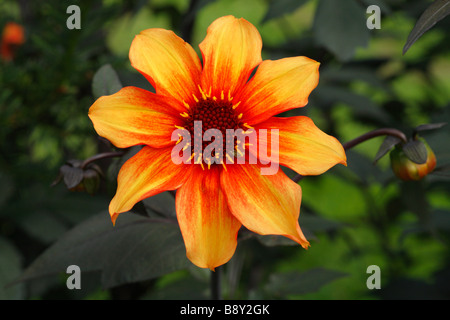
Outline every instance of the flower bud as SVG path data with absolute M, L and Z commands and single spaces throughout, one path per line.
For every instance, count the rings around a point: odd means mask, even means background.
M 103 174 L 100 167 L 92 163 L 88 164 L 84 169 L 82 165 L 84 162 L 77 160 L 70 160 L 60 168 L 60 172 L 58 177 L 51 185 L 55 185 L 63 180 L 66 186 L 70 191 L 81 192 L 86 192 L 92 195 L 98 191 Z
M 4 27 L 0 43 L 0 56 L 3 60 L 8 61 L 12 60 L 14 57 L 14 52 L 16 48 L 21 45 L 25 42 L 25 32 L 23 27 L 19 24 L 12 22 L 8 22 Z
M 436 163 L 436 158 L 434 153 L 427 143 L 421 138 L 422 143 L 425 145 L 427 152 L 427 157 L 425 163 L 421 164 L 415 162 L 409 159 L 403 150 L 401 146 L 397 146 L 390 154 L 391 163 L 391 167 L 395 175 L 399 178 L 406 181 L 413 180 L 420 180 L 434 170 Z

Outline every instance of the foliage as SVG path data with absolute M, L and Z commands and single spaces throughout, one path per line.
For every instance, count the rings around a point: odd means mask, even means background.
M 306 251 L 283 238 L 240 232 L 237 253 L 222 269 L 223 297 L 239 299 L 370 299 L 449 298 L 450 254 L 450 182 L 450 127 L 441 124 L 450 120 L 450 51 L 448 1 L 380 0 L 376 1 L 288 0 L 231 0 L 77 1 L 82 13 L 81 30 L 66 29 L 67 5 L 64 1 L 23 1 L 5 0 L 0 5 L 0 28 L 9 20 L 21 23 L 26 29 L 26 40 L 11 63 L 0 62 L 0 191 L 0 299 L 205 299 L 210 297 L 209 271 L 196 268 L 186 259 L 182 240 L 176 222 L 173 196 L 167 192 L 142 201 L 129 213 L 122 215 L 113 228 L 106 210 L 114 192 L 118 168 L 138 149 L 115 150 L 108 142 L 98 138 L 87 115 L 88 109 L 98 96 L 115 92 L 122 86 L 133 85 L 151 90 L 147 81 L 129 65 L 127 54 L 133 35 L 146 28 L 157 27 L 172 29 L 197 49 L 208 25 L 218 17 L 229 14 L 245 18 L 254 24 L 262 34 L 264 60 L 303 55 L 321 62 L 320 82 L 305 109 L 289 111 L 289 115 L 308 114 L 321 129 L 345 142 L 376 128 L 396 128 L 410 137 L 419 132 L 434 152 L 438 163 L 435 171 L 419 181 L 400 181 L 391 171 L 387 154 L 400 142 L 395 139 L 374 138 L 347 151 L 348 167 L 337 167 L 319 177 L 304 177 L 301 181 L 303 195 L 300 224 L 312 246 Z M 122 157 L 98 159 L 95 169 L 102 181 L 95 194 L 71 192 L 62 183 L 52 186 L 60 171 L 73 188 L 85 177 L 79 162 L 103 152 L 121 152 Z M 80 265 L 82 272 L 82 290 L 67 290 L 66 285 L 66 267 L 72 264 Z M 368 30 L 366 7 L 373 3 L 381 8 L 381 29 Z M 366 268 L 371 265 L 381 266 L 381 290 L 368 290 Z

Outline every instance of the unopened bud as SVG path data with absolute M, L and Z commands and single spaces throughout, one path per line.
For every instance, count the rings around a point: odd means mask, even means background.
M 413 161 L 408 157 L 402 148 L 402 146 L 397 146 L 390 154 L 391 163 L 391 167 L 395 175 L 399 178 L 406 181 L 413 180 L 420 180 L 434 170 L 436 166 L 436 158 L 434 153 L 425 140 L 421 139 L 422 143 L 425 145 L 427 153 L 426 160 L 424 163 L 420 164 Z

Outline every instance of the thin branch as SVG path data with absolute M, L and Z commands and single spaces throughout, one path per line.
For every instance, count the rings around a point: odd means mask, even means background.
M 397 137 L 405 143 L 407 142 L 407 138 L 405 134 L 402 132 L 396 129 L 392 128 L 380 128 L 382 129 L 377 129 L 369 132 L 348 142 L 343 144 L 344 149 L 347 150 L 363 142 L 379 136 L 383 136 L 387 135 Z
M 124 155 L 125 153 L 125 151 L 120 151 L 118 152 L 109 152 L 98 154 L 95 155 L 83 161 L 82 166 L 81 164 L 81 169 L 83 169 L 89 164 L 95 161 L 107 158 L 118 157 L 120 157 Z

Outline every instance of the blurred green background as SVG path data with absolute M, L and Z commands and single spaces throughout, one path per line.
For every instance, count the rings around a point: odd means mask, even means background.
M 210 272 L 195 267 L 186 260 L 178 231 L 170 225 L 163 235 L 149 222 L 139 230 L 122 228 L 115 235 L 106 209 L 114 193 L 116 174 L 125 158 L 98 161 L 105 175 L 96 194 L 68 191 L 63 182 L 51 187 L 63 163 L 72 159 L 82 160 L 101 152 L 114 151 L 113 147 L 98 137 L 87 115 L 89 107 L 96 100 L 92 90 L 92 79 L 101 66 L 111 64 L 123 86 L 131 85 L 153 90 L 143 77 L 129 65 L 128 52 L 133 36 L 144 29 L 155 27 L 171 29 L 191 44 L 197 52 L 209 24 L 218 17 L 230 14 L 247 19 L 257 27 L 263 39 L 263 60 L 304 55 L 321 62 L 319 86 L 313 92 L 308 106 L 287 115 L 308 115 L 324 131 L 345 142 L 373 129 L 385 127 L 397 128 L 409 135 L 416 126 L 426 123 L 449 122 L 450 115 L 450 19 L 443 19 L 427 32 L 402 56 L 402 49 L 417 20 L 432 1 L 382 0 L 278 0 L 163 0 L 31 1 L 1 0 L 0 5 L 0 30 L 9 20 L 22 24 L 26 31 L 26 42 L 18 48 L 13 62 L 0 62 L 0 299 L 207 299 L 210 295 Z M 303 193 L 300 224 L 312 244 L 308 251 L 276 237 L 262 237 L 244 233 L 232 260 L 222 268 L 223 298 L 249 299 L 450 299 L 450 180 L 448 168 L 450 161 L 450 125 L 422 134 L 437 156 L 437 170 L 419 182 L 402 182 L 391 172 L 388 155 L 373 165 L 374 158 L 382 142 L 382 137 L 365 142 L 348 151 L 348 167 L 338 166 L 321 176 L 304 178 L 300 183 Z M 174 218 L 173 196 L 164 194 L 144 202 L 135 208 L 139 214 L 123 219 L 125 225 L 153 216 Z M 70 264 L 82 264 L 82 290 L 67 290 L 65 268 Z M 366 8 L 373 3 L 381 8 L 381 29 L 368 30 Z M 72 3 L 81 8 L 81 29 L 68 30 L 66 9 Z M 381 289 L 368 290 L 366 284 L 370 264 L 381 267 Z M 114 260 L 131 247 L 134 252 L 118 265 Z

